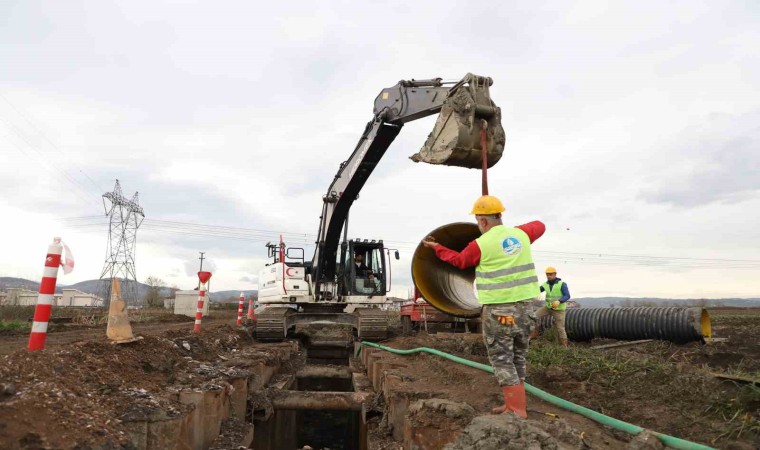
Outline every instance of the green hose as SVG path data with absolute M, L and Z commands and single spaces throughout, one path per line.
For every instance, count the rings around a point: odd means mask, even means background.
M 637 435 L 645 430 L 644 428 L 613 418 L 550 394 L 525 382 L 525 388 L 527 392 L 549 403 L 586 417 L 606 426 L 633 435 Z M 461 364 L 493 374 L 493 370 L 491 366 L 479 363 L 462 358 L 434 349 L 423 347 L 405 350 L 385 346 L 370 342 L 363 341 L 359 343 L 354 356 L 358 356 L 363 346 L 369 346 L 397 354 L 406 355 L 423 352 L 439 356 Z M 714 448 L 657 432 L 649 431 L 669 447 L 681 450 L 715 450 Z

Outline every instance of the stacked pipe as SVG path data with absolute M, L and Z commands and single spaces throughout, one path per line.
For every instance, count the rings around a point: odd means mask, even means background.
M 696 307 L 625 307 L 621 308 L 571 308 L 566 311 L 565 327 L 570 341 L 586 341 L 596 338 L 605 338 L 623 340 L 655 339 L 683 343 L 702 340 L 707 337 L 711 337 L 710 321 L 708 312 L 704 308 Z M 548 329 L 553 323 L 553 319 L 547 315 L 539 323 L 541 329 Z

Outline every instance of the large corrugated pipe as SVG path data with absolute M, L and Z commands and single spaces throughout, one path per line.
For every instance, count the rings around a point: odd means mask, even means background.
M 419 244 L 413 255 L 411 267 L 414 284 L 428 303 L 440 311 L 457 317 L 470 318 L 479 317 L 481 309 L 474 287 L 475 273 L 474 267 L 462 270 L 455 267 L 437 258 L 435 251 Z M 473 240 L 481 235 L 477 224 L 461 222 L 444 225 L 427 234 L 433 236 L 440 244 L 457 251 L 461 251 Z
M 596 338 L 605 338 L 623 340 L 657 339 L 680 343 L 703 340 L 711 336 L 711 326 L 709 314 L 703 307 L 624 307 L 622 308 L 569 308 L 566 312 L 565 326 L 569 339 L 575 341 L 586 341 Z M 539 324 L 542 329 L 548 329 L 553 323 L 551 316 L 545 316 Z

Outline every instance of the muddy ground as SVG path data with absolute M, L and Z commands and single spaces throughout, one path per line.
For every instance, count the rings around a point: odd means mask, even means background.
M 760 388 L 750 383 L 717 379 L 713 373 L 733 374 L 760 380 L 760 310 L 720 310 L 712 312 L 714 336 L 728 340 L 706 345 L 699 343 L 680 345 L 664 342 L 654 342 L 614 349 L 591 349 L 602 342 L 576 343 L 566 349 L 557 345 L 550 336 L 543 336 L 532 343 L 529 359 L 529 377 L 528 382 L 548 392 L 605 414 L 649 429 L 721 448 L 760 448 Z M 415 375 L 421 370 L 436 376 L 419 380 L 428 388 L 432 385 L 444 392 L 453 400 L 466 402 L 478 411 L 485 411 L 498 403 L 498 389 L 493 381 L 474 374 L 468 369 L 425 354 L 412 356 Z M 489 363 L 480 337 L 441 333 L 437 335 L 420 334 L 392 339 L 387 345 L 400 348 L 431 347 L 484 363 Z M 546 406 L 529 397 L 529 403 L 543 411 Z
M 225 390 L 225 377 L 255 361 L 267 361 L 269 347 L 255 343 L 250 336 L 227 325 L 211 325 L 206 327 L 201 335 L 193 334 L 189 328 L 144 335 L 144 339 L 130 344 L 114 345 L 100 339 L 53 346 L 41 352 L 16 351 L 0 358 L 0 449 L 56 449 L 60 448 L 103 449 L 131 448 L 123 422 L 160 411 L 170 416 L 182 412 L 188 407 L 172 399 L 171 393 L 186 388 L 218 387 Z
M 153 410 L 181 413 L 186 406 L 172 401 L 166 390 L 220 383 L 220 375 L 245 363 L 242 359 L 266 359 L 270 344 L 258 343 L 229 325 L 233 318 L 209 320 L 201 336 L 191 334 L 192 322 L 135 324 L 135 333 L 146 336 L 142 341 L 118 347 L 106 342 L 102 326 L 67 327 L 51 333 L 45 352 L 25 352 L 26 333 L 0 336 L 0 383 L 0 448 L 17 449 L 71 448 L 86 449 L 130 448 L 122 421 Z M 747 449 L 760 447 L 760 389 L 752 384 L 721 380 L 711 375 L 716 372 L 756 379 L 760 378 L 760 310 L 723 310 L 712 312 L 714 335 L 728 340 L 708 345 L 697 343 L 682 345 L 659 342 L 606 350 L 592 349 L 597 342 L 573 344 L 568 350 L 559 346 L 548 336 L 542 336 L 531 345 L 528 383 L 569 400 L 639 426 L 721 448 Z M 428 391 L 473 411 L 448 420 L 453 405 L 440 414 L 420 413 L 416 421 L 434 420 L 464 431 L 457 448 L 467 448 L 471 438 L 518 426 L 520 438 L 543 440 L 545 448 L 553 448 L 551 439 L 561 443 L 560 448 L 625 448 L 631 438 L 529 397 L 530 426 L 516 425 L 506 419 L 478 418 L 500 402 L 500 392 L 491 374 L 447 362 L 433 355 L 397 356 L 408 391 Z M 480 335 L 420 333 L 391 339 L 383 344 L 399 348 L 432 347 L 487 364 L 487 359 Z M 376 405 L 379 412 L 370 422 L 370 450 L 398 449 L 400 444 L 392 439 L 383 425 L 382 405 Z

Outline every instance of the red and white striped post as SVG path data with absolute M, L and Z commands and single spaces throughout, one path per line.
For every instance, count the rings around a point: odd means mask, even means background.
M 201 333 L 201 325 L 207 286 L 207 283 L 211 277 L 211 272 L 198 272 L 199 282 L 200 280 L 199 296 L 198 300 L 194 327 L 193 332 L 196 333 Z
M 254 300 L 249 300 L 248 310 L 247 315 L 247 319 L 251 320 L 255 322 L 256 319 L 254 309 Z
M 243 313 L 244 307 L 244 294 L 242 291 L 240 294 L 239 301 L 236 326 L 242 326 Z
M 40 350 L 44 349 L 47 333 L 48 324 L 51 313 L 58 273 L 58 269 L 61 263 L 61 257 L 63 250 L 60 238 L 56 237 L 51 245 L 49 245 L 44 267 L 44 271 L 39 288 L 39 293 L 34 315 L 32 328 L 28 345 L 28 350 Z

